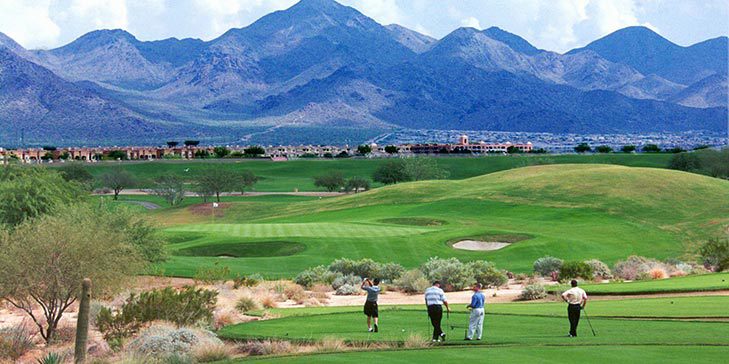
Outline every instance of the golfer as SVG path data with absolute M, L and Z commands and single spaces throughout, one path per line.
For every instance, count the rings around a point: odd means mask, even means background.
M 576 337 L 577 333 L 576 331 L 580 317 L 580 311 L 585 307 L 587 300 L 587 296 L 585 291 L 577 286 L 578 284 L 576 280 L 572 280 L 571 283 L 572 288 L 561 294 L 563 300 L 568 303 L 568 315 L 570 326 L 569 337 Z
M 472 288 L 474 292 L 471 298 L 471 303 L 465 307 L 471 310 L 469 321 L 468 333 L 464 340 L 471 340 L 475 337 L 476 340 L 481 340 L 484 315 L 484 295 L 480 292 L 481 286 L 479 283 L 475 283 Z
M 427 312 L 434 330 L 433 329 L 432 341 L 437 342 L 445 339 L 445 334 L 441 328 L 442 315 L 443 311 L 441 305 L 445 305 L 447 312 L 451 312 L 443 291 L 440 287 L 440 281 L 434 281 L 431 287 L 430 287 L 425 290 L 425 303 L 427 307 Z
M 370 281 L 368 278 L 364 278 L 360 289 L 367 291 L 367 297 L 364 306 L 364 314 L 368 317 L 366 318 L 368 332 L 378 332 L 378 306 L 377 302 L 380 289 L 378 285 L 380 282 L 379 278 L 375 278 L 374 281 Z M 373 327 L 371 327 L 371 319 L 373 322 Z

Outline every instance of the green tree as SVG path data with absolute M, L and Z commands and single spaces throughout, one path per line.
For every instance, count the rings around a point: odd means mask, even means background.
M 559 269 L 558 280 L 563 281 L 572 279 L 581 278 L 587 280 L 593 280 L 593 268 L 588 264 L 584 262 L 576 261 L 563 262 Z
M 240 173 L 239 183 L 241 194 L 245 194 L 245 191 L 251 189 L 258 182 L 259 178 L 252 172 L 248 170 L 245 170 Z
M 437 179 L 447 178 L 448 172 L 438 166 L 436 160 L 432 158 L 409 158 L 407 159 L 403 159 L 403 169 L 408 181 L 432 180 Z
M 64 180 L 71 182 L 72 181 L 79 183 L 83 186 L 90 188 L 93 182 L 94 178 L 92 174 L 88 170 L 82 163 L 74 162 L 72 163 L 68 163 L 58 168 L 58 171 Z
M 348 192 L 354 191 L 356 193 L 361 190 L 368 191 L 370 188 L 370 184 L 368 180 L 362 177 L 352 177 L 346 181 L 345 186 L 345 191 Z
M 199 191 L 216 196 L 216 201 L 220 203 L 220 192 L 228 192 L 237 189 L 239 179 L 237 173 L 221 166 L 209 166 L 201 171 L 201 173 L 197 176 L 196 181 Z
M 408 177 L 405 173 L 404 167 L 404 163 L 402 159 L 390 159 L 378 167 L 373 173 L 372 177 L 373 181 L 388 185 L 408 181 Z
M 60 153 L 58 157 L 59 160 L 64 160 L 64 161 L 69 159 L 70 157 L 70 153 L 68 152 L 62 152 L 64 153 Z
M 699 152 L 702 167 L 705 173 L 716 178 L 729 179 L 729 148 L 725 148 L 720 151 L 712 150 L 704 150 Z
M 326 188 L 328 192 L 332 192 L 338 190 L 345 185 L 345 180 L 341 172 L 336 171 L 332 171 L 325 175 L 317 176 L 313 177 L 314 185 L 318 187 L 322 187 Z
M 690 171 L 697 170 L 701 168 L 701 162 L 698 153 L 681 153 L 673 155 L 669 162 L 668 167 L 670 169 L 685 171 Z
M 336 155 L 336 158 L 348 158 L 350 157 L 348 153 L 346 151 L 342 151 Z
M 194 152 L 194 157 L 196 158 L 205 159 L 209 157 L 210 155 L 209 151 L 204 149 L 199 149 Z
M 25 312 L 38 327 L 41 337 L 48 343 L 53 342 L 59 322 L 64 313 L 76 300 L 80 292 L 82 280 L 89 277 L 94 283 L 94 294 L 101 296 L 116 292 L 131 275 L 139 272 L 142 267 L 141 259 L 127 236 L 98 218 L 96 212 L 88 208 L 73 207 L 56 216 L 45 215 L 21 224 L 11 231 L 0 234 L 0 267 L 0 297 L 15 307 Z M 40 305 L 42 312 L 39 316 L 37 309 Z
M 175 141 L 170 141 L 166 142 L 166 143 L 169 148 L 173 148 L 177 146 L 178 144 L 179 146 L 179 142 Z
M 522 153 L 521 149 L 520 149 L 517 147 L 512 145 L 508 147 L 507 148 L 506 152 L 509 154 L 515 154 Z
M 79 184 L 66 181 L 60 174 L 38 166 L 26 166 L 9 165 L 0 167 L 0 223 L 9 226 L 15 226 L 28 219 L 55 212 L 64 205 L 78 201 L 82 201 L 88 198 L 88 194 L 80 188 Z
M 713 270 L 719 272 L 729 269 L 729 239 L 719 239 L 715 238 L 707 241 L 700 248 L 700 254 L 703 260 L 703 264 L 708 268 Z
M 265 150 L 263 147 L 259 146 L 251 146 L 249 147 L 244 149 L 244 155 L 247 157 L 257 157 L 265 154 Z
M 42 157 L 41 155 L 41 159 L 45 161 L 53 160 L 53 153 L 51 152 L 46 152 Z
M 578 145 L 573 148 L 575 152 L 579 153 L 583 153 L 591 151 L 592 149 L 589 145 L 588 143 L 579 143 Z
M 127 154 L 120 150 L 110 150 L 106 155 L 107 158 L 113 160 L 126 160 L 127 158 Z
M 641 148 L 642 152 L 648 152 L 646 153 L 655 152 L 660 152 L 661 150 L 662 149 L 655 144 L 647 144 Z
M 111 189 L 114 191 L 114 195 L 113 199 L 117 200 L 120 192 L 124 189 L 135 185 L 136 181 L 133 175 L 127 171 L 119 167 L 114 167 L 109 170 L 100 176 L 101 182 L 103 186 Z
M 368 145 L 359 145 L 357 148 L 357 153 L 363 156 L 365 156 L 371 153 L 372 152 L 372 148 Z
M 222 146 L 218 146 L 213 149 L 213 152 L 217 158 L 223 158 L 229 155 L 230 154 L 230 150 L 227 148 Z
M 389 154 L 396 154 L 398 153 L 398 149 L 396 146 L 392 145 L 389 145 L 384 148 L 384 151 Z
M 602 145 L 595 148 L 595 152 L 600 153 L 610 153 L 614 150 L 609 146 L 605 145 Z
M 185 197 L 186 189 L 185 184 L 182 178 L 175 174 L 166 174 L 157 177 L 154 181 L 155 184 L 153 190 L 154 194 L 161 197 L 172 206 L 178 205 Z
M 636 150 L 636 146 L 634 145 L 625 145 L 621 147 L 621 152 L 626 153 L 631 153 L 635 151 Z
M 185 146 L 195 146 L 199 145 L 200 141 L 198 140 L 185 140 L 184 143 Z

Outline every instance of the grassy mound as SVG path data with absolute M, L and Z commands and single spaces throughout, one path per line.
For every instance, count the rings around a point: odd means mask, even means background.
M 441 220 L 426 218 L 421 218 L 414 217 L 410 218 L 392 218 L 382 219 L 377 222 L 388 224 L 409 225 L 418 226 L 438 226 L 442 225 L 446 223 L 445 221 Z
M 173 219 L 196 223 L 168 228 L 169 232 L 203 234 L 205 239 L 172 244 L 172 250 L 186 248 L 189 243 L 215 245 L 225 242 L 295 241 L 307 245 L 305 251 L 287 257 L 230 259 L 219 264 L 228 264 L 232 272 L 249 273 L 258 272 L 271 277 L 292 277 L 303 269 L 342 257 L 400 263 L 408 267 L 415 267 L 433 256 L 456 257 L 465 261 L 483 259 L 495 262 L 498 267 L 514 271 L 530 272 L 532 263 L 541 256 L 550 255 L 567 260 L 600 259 L 610 264 L 634 254 L 656 258 L 679 257 L 693 253 L 698 243 L 718 232 L 728 222 L 726 204 L 729 199 L 729 181 L 669 170 L 602 165 L 548 165 L 515 169 L 458 181 L 427 181 L 395 185 L 345 197 L 285 203 L 235 202 L 215 224 L 210 224 L 210 218 L 176 215 Z M 499 250 L 478 252 L 453 250 L 447 243 L 464 238 L 498 236 L 527 236 L 531 238 Z M 199 265 L 215 264 L 215 258 L 201 257 L 173 257 L 161 268 L 175 275 L 191 276 Z M 443 220 L 442 226 L 394 226 L 391 221 Z
M 196 246 L 180 249 L 173 252 L 173 254 L 181 256 L 196 256 L 219 257 L 234 257 L 238 258 L 245 257 L 265 257 L 288 256 L 296 254 L 306 249 L 306 245 L 300 243 L 290 242 L 277 242 L 261 242 L 214 244 L 208 244 L 201 246 Z

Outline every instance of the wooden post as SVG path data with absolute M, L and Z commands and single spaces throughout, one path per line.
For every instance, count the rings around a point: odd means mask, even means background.
M 91 293 L 91 280 L 87 278 L 82 281 L 82 291 L 79 300 L 79 306 L 77 322 L 74 357 L 74 364 L 85 363 L 86 358 L 87 344 L 89 325 L 89 317 Z

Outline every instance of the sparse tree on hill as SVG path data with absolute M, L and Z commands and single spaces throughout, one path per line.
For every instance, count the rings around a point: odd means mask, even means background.
M 697 170 L 701 168 L 701 163 L 698 153 L 681 153 L 673 156 L 669 162 L 668 168 L 671 169 L 685 171 L 687 172 Z
M 199 145 L 200 141 L 198 140 L 185 140 L 184 143 L 185 146 L 195 146 Z
M 230 154 L 230 150 L 228 148 L 220 146 L 213 148 L 213 152 L 217 158 L 223 158 L 229 155 Z
M 600 153 L 610 153 L 614 150 L 609 146 L 605 145 L 602 145 L 595 148 L 595 152 Z
M 591 151 L 593 149 L 586 143 L 579 143 L 578 145 L 574 147 L 574 151 L 578 153 L 583 153 Z
M 621 152 L 626 153 L 631 153 L 635 151 L 636 149 L 637 148 L 633 145 L 625 145 L 621 147 Z
M 220 203 L 220 193 L 232 191 L 238 187 L 237 182 L 239 178 L 235 172 L 222 166 L 210 166 L 200 172 L 196 180 L 199 190 L 216 196 L 216 201 Z
M 169 148 L 173 148 L 177 146 L 178 144 L 179 146 L 179 142 L 175 141 L 169 141 L 165 143 L 167 144 Z
M 185 184 L 182 178 L 174 174 L 166 174 L 157 177 L 155 180 L 155 185 L 153 190 L 155 195 L 160 196 L 172 206 L 179 204 L 184 198 L 186 191 Z
M 405 173 L 403 160 L 399 159 L 392 159 L 386 161 L 377 168 L 373 173 L 372 177 L 373 181 L 388 185 L 408 181 L 408 177 Z
M 113 199 L 117 201 L 119 193 L 125 188 L 132 187 L 136 182 L 134 176 L 127 171 L 119 167 L 115 167 L 101 175 L 101 181 L 103 186 L 112 189 L 114 193 Z
M 384 148 L 384 151 L 389 154 L 396 154 L 398 153 L 398 149 L 397 147 L 392 145 L 389 145 Z
M 322 187 L 326 188 L 328 192 L 332 192 L 338 190 L 345 185 L 345 180 L 341 172 L 333 171 L 325 175 L 317 176 L 313 177 L 314 181 L 314 185 L 318 187 Z
M 372 152 L 372 148 L 368 145 L 359 145 L 357 148 L 357 153 L 363 156 L 366 156 Z
M 95 294 L 102 296 L 116 291 L 126 279 L 139 272 L 143 264 L 128 236 L 97 218 L 99 212 L 86 208 L 73 207 L 56 216 L 46 215 L 20 225 L 11 232 L 0 232 L 0 267 L 0 297 L 29 316 L 38 328 L 41 336 L 48 343 L 53 342 L 60 321 L 64 313 L 77 300 L 83 278 L 90 278 L 95 284 Z M 43 309 L 39 316 L 38 307 Z
M 370 189 L 370 184 L 368 180 L 364 178 L 360 177 L 352 177 L 346 181 L 345 187 L 345 191 L 348 192 L 354 191 L 356 193 L 362 190 L 366 191 Z
M 442 179 L 447 177 L 448 173 L 437 165 L 435 159 L 429 158 L 409 158 L 403 160 L 404 171 L 408 181 L 416 181 L 425 180 Z
M 661 150 L 662 149 L 655 144 L 647 144 L 641 148 L 642 152 L 650 153 L 655 152 L 660 152 Z
M 196 158 L 205 159 L 209 157 L 210 155 L 209 151 L 204 149 L 200 149 L 194 152 L 194 157 Z
M 259 179 L 253 172 L 247 170 L 240 172 L 239 183 L 241 194 L 245 194 L 245 191 L 252 189 L 253 185 L 257 183 Z

